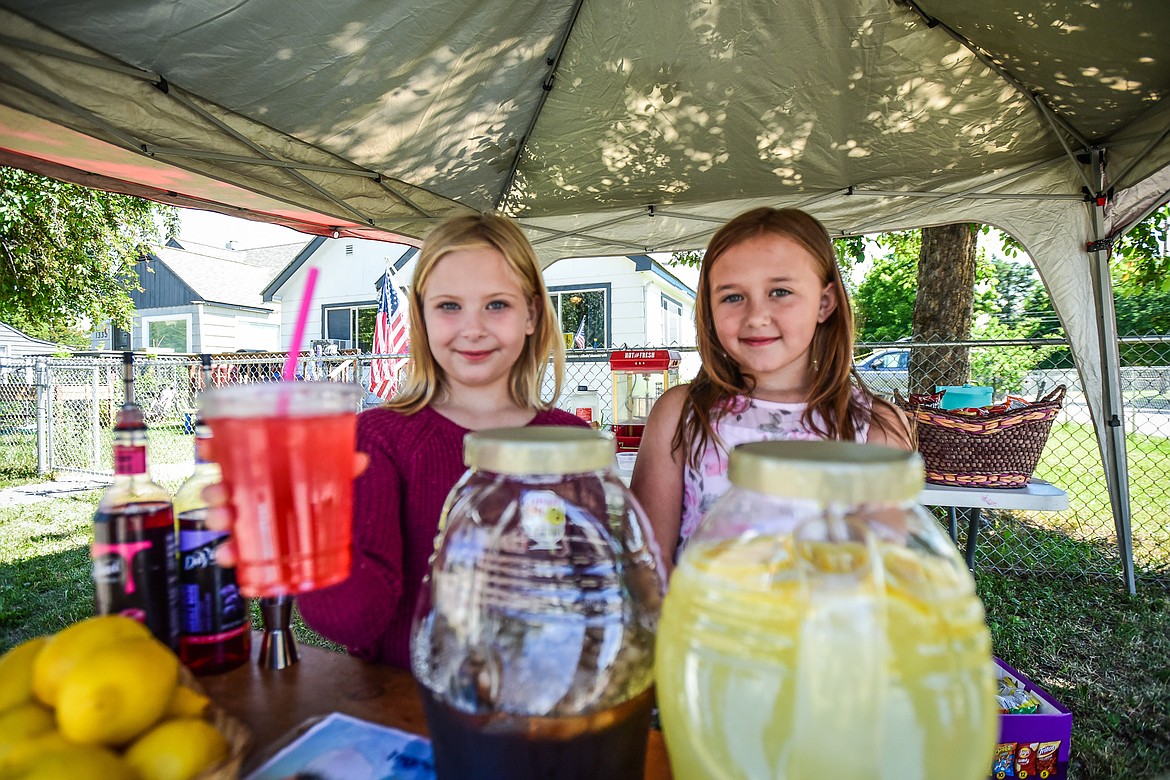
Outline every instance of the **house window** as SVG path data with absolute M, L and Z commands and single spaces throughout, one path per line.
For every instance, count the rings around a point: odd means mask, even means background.
M 373 338 L 377 315 L 377 305 L 372 303 L 367 305 L 356 305 L 333 307 L 327 307 L 324 312 L 325 331 L 323 337 L 337 341 L 340 349 L 356 349 L 367 353 L 372 352 Z
M 682 304 L 662 293 L 661 297 L 662 311 L 662 344 L 666 346 L 679 344 L 682 320 Z
M 191 319 L 190 315 L 163 317 L 142 317 L 142 324 L 144 345 L 147 349 L 185 353 L 191 352 Z
M 610 346 L 609 329 L 609 309 L 608 305 L 609 285 L 594 287 L 550 288 L 550 295 L 560 323 L 562 333 L 566 334 L 566 345 L 570 350 L 582 348 L 574 340 L 583 323 L 584 348 L 593 349 L 602 349 Z

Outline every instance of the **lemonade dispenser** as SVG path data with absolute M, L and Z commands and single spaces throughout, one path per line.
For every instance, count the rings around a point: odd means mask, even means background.
M 886 780 L 981 780 L 989 774 L 998 727 L 990 638 L 972 576 L 935 520 L 915 501 L 924 484 L 923 463 L 916 453 L 855 443 L 781 441 L 742 445 L 729 454 L 729 478 L 733 486 L 712 508 L 682 552 L 664 603 L 657 648 L 656 691 L 674 778 L 840 778 Z
M 673 350 L 657 349 L 653 350 L 621 350 L 612 352 L 610 356 L 610 366 L 613 382 L 613 405 L 612 428 L 616 439 L 618 451 L 637 451 L 650 409 L 657 399 L 669 388 L 679 384 L 680 352 Z

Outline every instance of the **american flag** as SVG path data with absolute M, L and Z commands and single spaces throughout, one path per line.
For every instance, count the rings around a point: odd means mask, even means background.
M 374 354 L 401 354 L 409 351 L 409 342 L 405 320 L 389 274 L 384 279 L 375 326 L 372 350 Z M 399 370 L 407 363 L 407 358 L 381 358 L 372 360 L 369 390 L 384 400 L 388 400 L 396 390 Z
M 582 318 L 573 340 L 573 348 L 578 349 L 582 349 L 586 347 L 585 334 L 585 317 Z

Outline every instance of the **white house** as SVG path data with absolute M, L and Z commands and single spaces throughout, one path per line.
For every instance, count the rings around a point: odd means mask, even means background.
M 656 260 L 646 255 L 562 260 L 546 268 L 543 274 L 559 316 L 561 330 L 572 338 L 584 324 L 582 339 L 587 349 L 607 349 L 625 346 L 692 346 L 695 342 L 693 320 L 694 290 Z M 289 348 L 308 268 L 315 265 L 319 272 L 306 329 L 307 340 L 328 339 L 344 349 L 371 350 L 381 278 L 388 272 L 397 289 L 409 288 L 417 248 L 363 239 L 329 239 L 317 237 L 310 241 L 262 291 L 264 301 L 281 303 L 280 349 Z M 399 295 L 403 306 L 408 305 L 407 296 Z
M 609 349 L 625 347 L 693 346 L 695 342 L 694 317 L 695 291 L 658 260 L 644 254 L 598 258 L 570 258 L 557 261 L 544 270 L 544 278 L 560 318 L 562 331 L 575 336 L 584 322 L 584 346 L 588 348 Z
M 31 337 L 14 327 L 5 323 L 0 322 L 0 380 L 8 377 L 11 367 L 25 357 L 44 355 L 51 355 L 65 349 L 56 343 Z
M 137 270 L 141 290 L 131 294 L 136 309 L 130 331 L 107 325 L 91 335 L 91 348 L 101 350 L 145 350 L 181 353 L 223 353 L 241 350 L 280 350 L 280 304 L 263 299 L 261 292 L 276 273 L 298 254 L 304 242 L 242 251 L 171 240 L 138 263 Z

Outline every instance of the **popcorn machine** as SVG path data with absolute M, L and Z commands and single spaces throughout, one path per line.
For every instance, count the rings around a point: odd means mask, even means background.
M 679 383 L 678 369 L 680 361 L 680 352 L 672 350 L 659 349 L 655 350 L 624 350 L 612 352 L 609 359 L 613 385 L 613 404 L 612 429 L 616 439 L 618 451 L 637 451 L 650 409 L 658 398 L 669 388 Z

